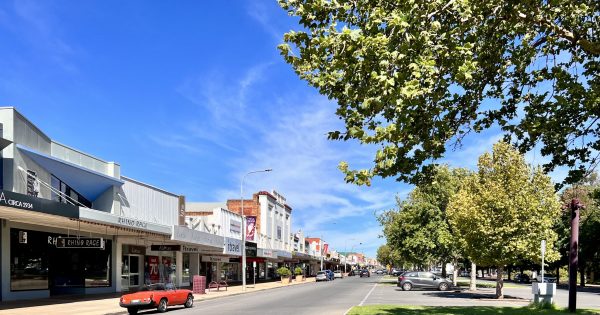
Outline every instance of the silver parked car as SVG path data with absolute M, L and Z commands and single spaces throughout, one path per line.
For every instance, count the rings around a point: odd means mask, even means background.
M 322 271 L 318 271 L 316 275 L 316 281 L 329 281 L 329 277 L 327 273 L 328 272 Z
M 398 277 L 397 285 L 405 291 L 409 291 L 413 288 L 431 288 L 438 289 L 441 291 L 446 291 L 451 287 L 452 283 L 451 281 L 445 278 L 440 277 L 430 272 L 406 272 Z

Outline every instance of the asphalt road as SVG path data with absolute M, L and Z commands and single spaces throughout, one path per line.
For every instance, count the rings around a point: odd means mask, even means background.
M 517 288 L 505 288 L 505 294 L 508 298 L 503 301 L 493 300 L 494 289 L 480 289 L 478 293 L 488 293 L 489 297 L 478 295 L 474 299 L 472 294 L 462 291 L 452 291 L 441 292 L 434 290 L 421 290 L 403 291 L 393 283 L 385 283 L 381 276 L 374 275 L 369 278 L 349 277 L 329 282 L 310 283 L 306 284 L 274 289 L 198 302 L 190 310 L 179 307 L 171 307 L 168 313 L 173 315 L 198 314 L 280 314 L 288 315 L 305 314 L 333 314 L 340 315 L 344 314 L 352 307 L 358 305 L 383 304 L 441 306 L 524 306 L 530 303 L 532 297 L 530 286 L 523 285 Z M 578 308 L 593 308 L 600 309 L 600 292 L 579 292 L 578 297 Z M 557 293 L 557 304 L 562 307 L 567 307 L 568 291 L 560 288 Z M 146 311 L 139 314 L 156 314 L 156 311 Z

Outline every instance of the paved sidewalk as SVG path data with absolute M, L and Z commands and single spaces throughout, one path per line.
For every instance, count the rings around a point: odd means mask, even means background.
M 33 314 L 54 315 L 72 314 L 85 315 L 92 315 L 107 314 L 116 315 L 127 314 L 127 310 L 119 306 L 119 302 L 120 294 L 112 294 L 99 296 L 90 295 L 77 298 L 71 297 L 42 299 L 21 301 L 16 301 L 0 302 L 0 315 L 29 315 Z M 225 290 L 218 291 L 212 290 L 206 294 L 194 294 L 195 302 L 228 296 L 248 293 L 278 288 L 282 288 L 287 286 L 307 284 L 315 282 L 315 278 L 311 277 L 301 282 L 294 281 L 289 284 L 282 284 L 278 281 L 274 282 L 261 283 L 257 283 L 255 288 L 252 284 L 247 286 L 247 290 L 243 293 L 241 285 L 229 287 L 226 292 Z M 182 306 L 174 306 L 173 308 L 178 307 Z

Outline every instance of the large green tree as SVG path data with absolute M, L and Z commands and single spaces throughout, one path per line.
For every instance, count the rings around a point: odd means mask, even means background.
M 465 135 L 498 125 L 523 153 L 540 146 L 542 155 L 550 157 L 544 168 L 546 172 L 560 165 L 571 167 L 567 182 L 577 182 L 597 161 L 600 148 L 600 59 L 600 2 L 595 0 L 574 1 L 570 0 L 413 0 L 409 1 L 383 0 L 370 1 L 364 0 L 279 0 L 280 5 L 291 15 L 299 18 L 300 29 L 287 32 L 279 49 L 284 58 L 301 78 L 338 103 L 337 115 L 345 122 L 345 127 L 329 132 L 329 138 L 337 140 L 356 140 L 364 144 L 379 144 L 372 167 L 365 169 L 354 169 L 344 162 L 339 164 L 349 183 L 368 184 L 373 176 L 396 176 L 398 180 L 416 182 L 433 167 L 431 163 L 443 156 L 449 146 L 459 144 Z
M 446 215 L 446 210 L 450 199 L 457 192 L 461 182 L 470 173 L 464 169 L 451 169 L 444 165 L 435 167 L 432 181 L 419 184 L 409 195 L 406 200 L 398 200 L 398 209 L 386 212 L 379 217 L 388 245 L 410 262 L 417 265 L 424 266 L 435 263 L 442 263 L 443 271 L 445 277 L 445 266 L 447 262 L 455 263 L 455 271 L 458 258 L 462 257 L 462 242 L 450 228 Z
M 540 245 L 542 240 L 546 240 L 546 261 L 551 262 L 559 258 L 559 254 L 554 248 L 557 238 L 557 233 L 551 229 L 560 215 L 560 204 L 550 178 L 539 168 L 534 168 L 526 163 L 523 156 L 509 144 L 500 141 L 494 145 L 492 153 L 484 153 L 478 160 L 478 172 L 469 178 L 459 191 L 451 200 L 448 206 L 447 213 L 450 224 L 466 243 L 465 251 L 472 260 L 481 265 L 498 267 L 496 297 L 503 298 L 503 286 L 502 273 L 506 265 L 516 263 L 524 259 L 539 261 L 541 256 Z
M 380 246 L 377 250 L 376 257 L 379 263 L 384 266 L 395 266 L 399 265 L 400 261 L 400 258 L 396 251 L 391 249 L 387 244 L 385 244 Z

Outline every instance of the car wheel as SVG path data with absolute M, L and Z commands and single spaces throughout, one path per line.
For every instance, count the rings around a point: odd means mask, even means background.
M 157 308 L 157 311 L 161 313 L 163 313 L 167 311 L 167 300 L 168 299 L 164 298 L 162 299 L 161 299 Z
M 193 297 L 192 295 L 188 295 L 188 297 L 184 305 L 185 308 L 191 308 L 193 305 Z
M 402 285 L 402 289 L 405 291 L 410 291 L 412 288 L 412 284 L 408 282 L 406 282 Z
M 127 308 L 129 314 L 133 314 L 133 315 L 138 313 L 138 309 L 133 307 L 128 307 L 130 308 Z
M 443 282 L 441 284 L 440 282 L 439 289 L 440 291 L 444 291 L 448 290 L 448 286 L 449 287 L 447 283 Z

